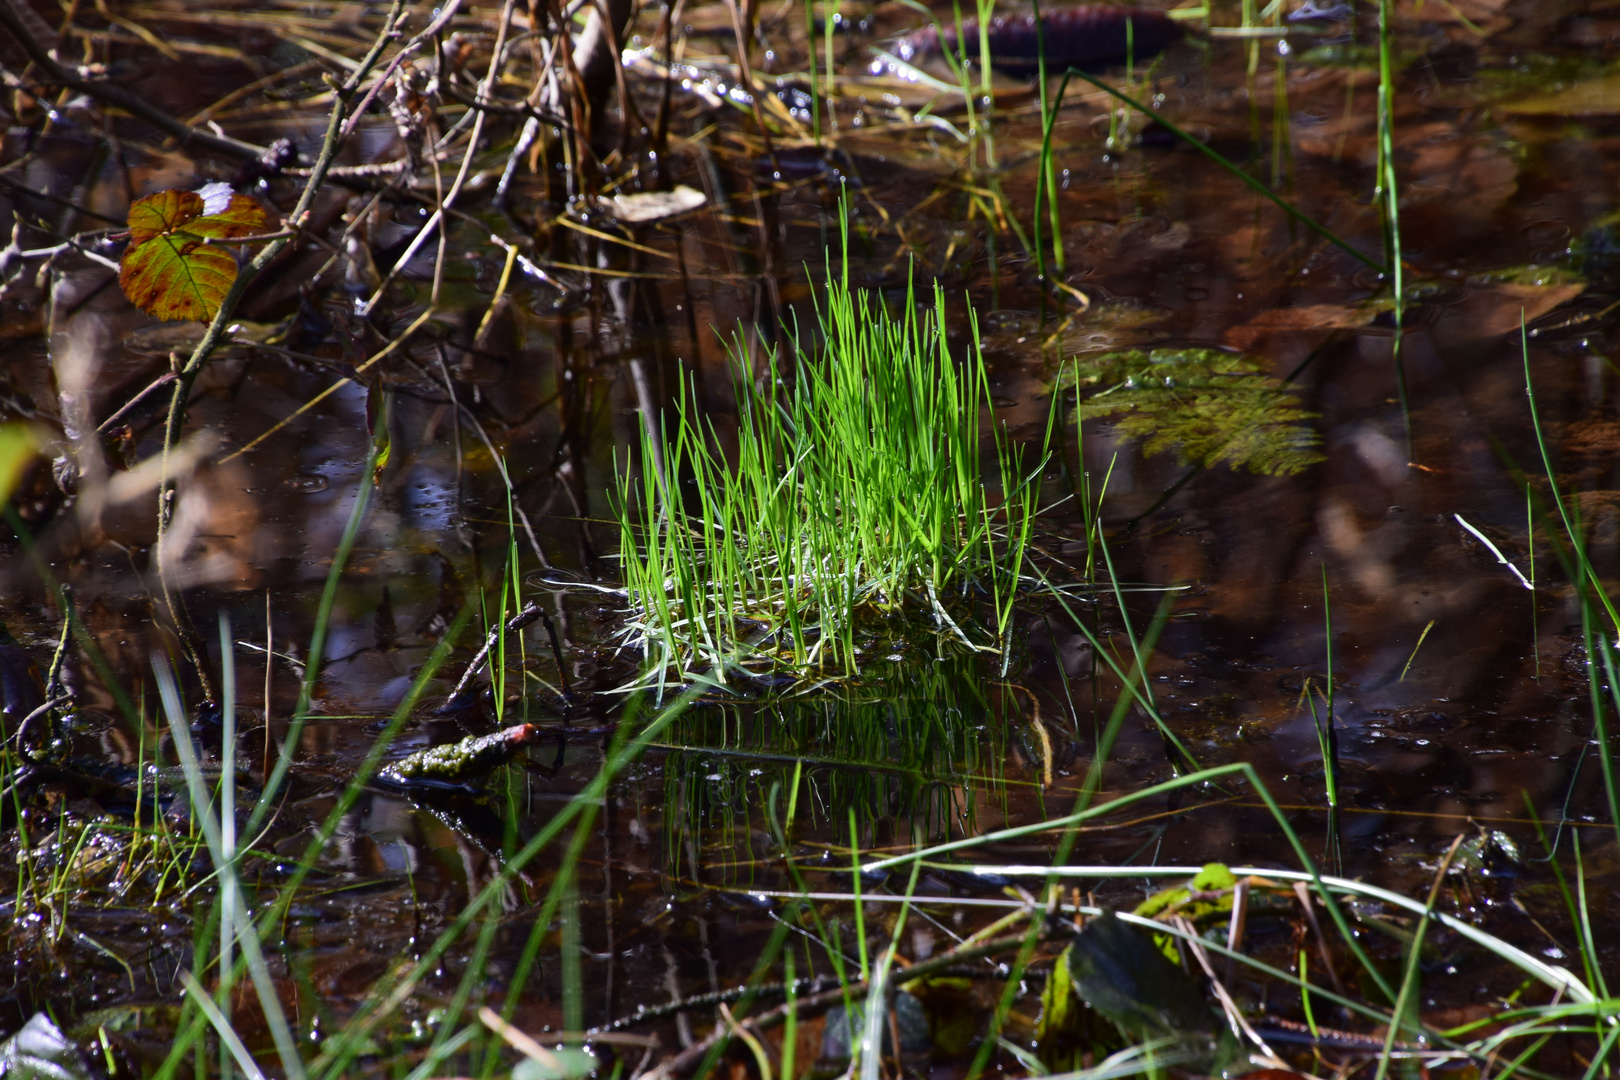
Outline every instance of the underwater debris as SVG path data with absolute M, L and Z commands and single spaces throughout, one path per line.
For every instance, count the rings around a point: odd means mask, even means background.
M 1034 76 L 1037 72 L 1043 45 L 1048 73 L 1060 73 L 1070 67 L 1086 68 L 1131 60 L 1140 61 L 1155 56 L 1183 36 L 1182 26 L 1162 13 L 1109 4 L 1084 4 L 1049 10 L 1042 14 L 1039 26 L 1034 12 L 994 17 L 987 28 L 991 65 L 1011 75 Z M 908 64 L 958 49 L 956 27 L 935 25 L 917 31 L 893 43 L 893 55 Z M 972 63 L 977 54 L 978 20 L 969 18 L 962 22 L 962 35 L 968 41 L 967 60 Z M 874 63 L 874 73 L 881 73 L 883 60 Z

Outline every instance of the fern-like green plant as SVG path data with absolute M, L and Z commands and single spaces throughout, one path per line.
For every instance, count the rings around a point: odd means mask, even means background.
M 1317 449 L 1320 439 L 1308 422 L 1317 415 L 1303 409 L 1295 396 L 1251 358 L 1214 349 L 1188 348 L 1118 351 L 1077 358 L 1061 381 L 1078 389 L 1080 420 L 1109 417 L 1124 436 L 1141 439 L 1148 454 L 1174 450 L 1185 463 L 1207 467 L 1223 464 L 1265 475 L 1292 475 L 1324 459 Z

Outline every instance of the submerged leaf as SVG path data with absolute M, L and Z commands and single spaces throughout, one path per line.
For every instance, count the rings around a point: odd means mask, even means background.
M 1320 438 L 1306 422 L 1316 415 L 1305 411 L 1279 381 L 1264 373 L 1255 360 L 1214 349 L 1189 348 L 1121 351 L 1079 358 L 1076 369 L 1081 392 L 1080 419 L 1110 416 L 1123 435 L 1143 439 L 1147 454 L 1175 449 L 1184 461 L 1206 467 L 1222 464 L 1266 475 L 1291 475 L 1324 460 L 1316 448 Z
M 1217 1063 L 1229 1059 L 1235 1050 L 1228 1029 L 1220 1023 L 1198 983 L 1159 950 L 1151 934 L 1106 912 L 1089 922 L 1068 951 L 1071 979 L 1077 994 L 1133 1038 L 1141 1040 L 1168 1039 L 1191 1058 L 1203 1063 Z
M 1595 78 L 1583 80 L 1551 92 L 1544 92 L 1497 106 L 1503 111 L 1523 115 L 1568 116 L 1596 116 L 1620 113 L 1620 73 L 1611 72 Z
M 206 213 L 210 207 L 201 193 L 168 189 L 133 203 L 128 214 L 130 241 L 121 261 L 119 283 L 126 296 L 143 310 L 161 320 L 211 322 L 238 273 L 237 257 L 230 248 L 208 244 L 208 240 L 232 240 L 262 232 L 267 221 L 263 206 L 247 196 L 233 194 L 218 213 Z
M 1189 882 L 1158 891 L 1136 907 L 1133 914 L 1151 918 L 1161 918 L 1180 914 L 1200 927 L 1212 917 L 1228 918 L 1232 909 L 1236 878 L 1225 864 L 1208 863 Z M 1168 935 L 1155 935 L 1156 942 L 1169 959 L 1174 960 L 1179 956 L 1174 940 Z

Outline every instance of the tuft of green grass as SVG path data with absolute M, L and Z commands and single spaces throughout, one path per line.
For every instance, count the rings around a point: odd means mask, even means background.
M 700 415 L 693 393 L 684 387 L 658 443 L 644 433 L 640 475 L 621 469 L 617 498 L 625 582 L 631 614 L 626 643 L 645 655 L 651 679 L 705 674 L 724 684 L 733 664 L 762 664 L 800 673 L 856 673 L 871 631 L 923 626 L 971 648 L 1003 652 L 1038 497 L 1042 462 L 1029 470 L 998 428 L 980 444 L 989 385 L 974 322 L 969 353 L 959 364 L 945 338 L 945 295 L 936 285 L 930 306 L 922 307 L 912 286 L 896 309 L 850 287 L 846 276 L 829 283 L 814 336 L 795 331 L 791 356 L 768 352 L 762 379 L 736 382 L 739 416 L 733 458 L 712 423 Z M 1000 492 L 985 483 L 980 455 L 992 460 Z

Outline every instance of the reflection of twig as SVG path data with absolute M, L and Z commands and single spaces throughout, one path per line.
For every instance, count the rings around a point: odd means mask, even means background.
M 173 371 L 163 373 L 156 380 L 140 391 L 99 425 L 96 430 L 100 432 L 105 432 L 150 394 L 175 380 L 176 375 Z
M 185 408 L 193 382 L 222 340 L 248 287 L 265 268 L 284 251 L 292 238 L 284 237 L 268 242 L 239 272 L 202 337 L 183 367 L 177 371 L 165 426 L 162 455 L 163 473 L 159 486 L 157 540 L 153 550 L 159 566 L 160 589 L 170 620 L 189 656 L 206 696 L 213 697 L 213 688 L 184 612 L 176 604 L 165 568 L 163 550 L 173 512 L 175 492 L 169 476 L 169 458 L 184 422 Z M 395 0 L 370 50 L 342 84 L 335 86 L 335 98 L 320 151 L 289 220 L 296 223 L 306 220 L 341 144 L 341 132 L 350 101 L 392 40 L 398 36 L 398 27 L 404 15 L 405 0 Z M 256 159 L 263 149 L 229 140 L 217 140 L 228 146 L 248 148 Z M 0 26 L 15 21 L 6 5 L 0 3 Z M 192 129 L 167 116 L 187 137 L 197 135 Z M 145 116 L 151 109 L 143 103 L 135 114 Z M 445 8 L 458 6 L 454 0 Z
M 31 33 L 9 4 L 0 0 L 0 25 L 9 31 L 31 60 L 43 70 L 46 81 L 65 86 L 122 109 L 178 138 L 182 145 L 198 146 L 238 159 L 256 159 L 265 153 L 265 148 L 231 138 L 196 129 L 152 105 L 146 100 L 116 85 L 84 78 L 62 66 Z
M 368 315 L 375 307 L 389 284 L 399 274 L 436 230 L 443 231 L 442 223 L 448 209 L 455 201 L 463 189 L 482 134 L 486 113 L 477 110 L 466 151 L 456 177 L 431 217 L 418 232 L 371 297 L 356 309 L 361 316 Z M 478 97 L 488 98 L 499 71 L 507 28 L 512 16 L 514 0 L 506 0 L 499 19 L 493 53 L 488 71 L 478 88 Z M 441 235 L 439 258 L 434 277 L 433 300 L 437 304 L 444 257 L 444 243 Z

